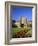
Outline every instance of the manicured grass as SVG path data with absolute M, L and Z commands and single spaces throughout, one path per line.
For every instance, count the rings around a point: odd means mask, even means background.
M 12 28 L 12 32 L 15 33 L 25 29 L 25 30 L 29 30 L 28 29 L 27 27 L 23 28 Z
M 15 33 L 20 31 L 20 28 L 12 28 L 12 32 Z
M 15 36 L 15 35 L 18 31 L 19 33 L 21 29 L 19 28 L 12 28 L 12 34 L 14 38 Z

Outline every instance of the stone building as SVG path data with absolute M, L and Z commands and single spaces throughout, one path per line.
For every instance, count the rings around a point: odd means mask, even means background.
M 15 23 L 20 29 L 20 24 L 28 25 L 27 24 L 27 18 L 26 18 L 22 16 L 21 15 L 20 20 L 19 20 Z
M 28 25 L 27 24 L 27 18 L 23 16 L 21 17 L 20 18 L 20 24 Z

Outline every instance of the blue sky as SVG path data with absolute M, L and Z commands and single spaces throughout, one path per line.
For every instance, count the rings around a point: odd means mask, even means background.
M 29 20 L 32 20 L 32 8 L 28 7 L 21 7 L 15 6 L 11 6 L 11 15 L 12 19 L 18 21 L 20 16 L 24 16 L 25 17 Z

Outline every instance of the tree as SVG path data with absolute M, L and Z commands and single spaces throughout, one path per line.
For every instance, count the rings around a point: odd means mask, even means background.
M 12 20 L 12 24 L 13 24 L 17 21 L 14 20 Z
M 17 21 L 13 20 L 12 21 L 12 27 L 16 27 L 18 26 L 14 23 Z

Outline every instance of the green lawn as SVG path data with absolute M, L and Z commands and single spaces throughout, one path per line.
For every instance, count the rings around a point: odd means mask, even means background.
M 18 32 L 22 29 L 18 28 L 12 28 L 12 33 L 14 38 L 16 33 L 17 32 Z
M 29 28 L 27 27 L 23 28 L 12 28 L 12 30 L 13 34 L 20 31 L 25 29 L 25 30 Z
M 12 28 L 12 32 L 15 33 L 20 31 L 20 28 Z

